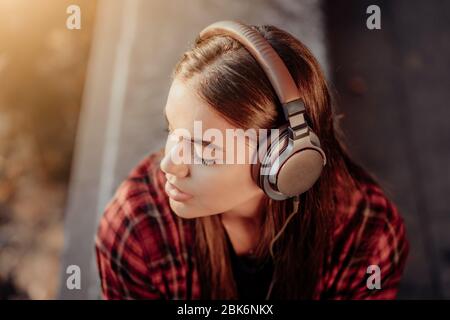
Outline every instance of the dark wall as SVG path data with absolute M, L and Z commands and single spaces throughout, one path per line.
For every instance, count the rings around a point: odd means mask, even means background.
M 366 1 L 362 0 L 338 1 L 326 1 L 327 30 L 329 42 L 330 74 L 339 106 L 338 111 L 343 114 L 342 125 L 354 156 L 378 177 L 388 194 L 397 205 L 405 219 L 411 247 L 409 259 L 401 287 L 399 298 L 450 298 L 450 217 L 448 203 L 450 192 L 450 138 L 448 101 L 450 97 L 450 1 Z M 381 8 L 381 30 L 369 30 L 366 26 L 366 8 L 374 3 Z

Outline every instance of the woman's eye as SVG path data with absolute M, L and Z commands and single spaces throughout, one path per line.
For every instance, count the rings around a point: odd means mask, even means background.
M 206 159 L 202 158 L 201 160 L 203 165 L 204 165 L 208 166 L 213 165 L 215 164 L 215 160 L 213 159 Z
M 201 156 L 198 155 L 197 152 L 194 151 L 194 157 L 199 160 L 200 160 L 202 165 L 206 166 L 210 166 L 215 164 L 216 162 L 216 160 L 214 159 L 206 159 Z
M 206 166 L 210 166 L 215 164 L 217 160 L 213 159 L 204 158 L 202 155 L 203 148 L 199 146 L 195 145 L 194 144 L 194 148 L 193 153 L 196 159 L 202 160 L 201 161 L 202 165 Z

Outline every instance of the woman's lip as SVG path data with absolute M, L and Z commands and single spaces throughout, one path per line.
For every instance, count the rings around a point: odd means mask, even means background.
M 168 195 L 168 196 L 177 201 L 184 201 L 188 200 L 193 197 L 192 195 L 185 193 L 180 190 L 173 185 L 168 181 L 166 181 L 165 187 L 165 191 Z

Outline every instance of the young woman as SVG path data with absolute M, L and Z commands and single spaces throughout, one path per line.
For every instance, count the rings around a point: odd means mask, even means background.
M 222 163 L 224 155 L 236 153 L 236 145 L 225 139 L 222 153 L 214 152 L 207 156 L 199 150 L 213 143 L 212 139 L 201 141 L 186 137 L 167 140 L 165 150 L 148 154 L 121 185 L 108 205 L 100 222 L 96 239 L 96 251 L 103 296 L 107 299 L 234 299 L 238 298 L 277 299 L 395 299 L 409 249 L 403 221 L 397 209 L 370 174 L 350 159 L 344 147 L 332 110 L 330 94 L 318 63 L 306 46 L 288 33 L 273 26 L 253 26 L 278 53 L 298 87 L 309 123 L 320 140 L 327 161 L 319 178 L 310 189 L 294 197 L 283 200 L 273 200 L 254 182 L 251 163 Z M 165 109 L 169 134 L 180 128 L 194 137 L 194 123 L 201 122 L 203 130 L 213 129 L 226 135 L 228 129 L 277 128 L 286 122 L 275 91 L 261 66 L 241 43 L 228 36 L 220 34 L 206 38 L 197 37 L 195 43 L 176 65 Z M 187 153 L 200 161 L 173 161 L 176 154 Z M 245 154 L 251 154 L 254 150 L 252 143 L 245 143 Z

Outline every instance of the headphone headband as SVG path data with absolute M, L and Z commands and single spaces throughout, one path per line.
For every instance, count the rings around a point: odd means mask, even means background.
M 257 31 L 242 23 L 234 21 L 219 21 L 208 26 L 200 32 L 200 38 L 205 39 L 217 35 L 224 35 L 229 36 L 242 44 L 257 61 L 263 69 L 276 93 L 278 98 L 282 105 L 285 118 L 292 129 L 292 137 L 294 140 L 303 138 L 309 135 L 309 128 L 304 117 L 305 109 L 303 102 L 301 101 L 298 89 L 290 73 L 285 64 L 275 50 L 263 36 Z
M 264 70 L 277 94 L 280 101 L 283 104 L 299 99 L 299 94 L 298 89 L 287 68 L 282 60 L 273 48 L 261 34 L 250 27 L 238 22 L 232 21 L 220 21 L 210 25 L 200 32 L 200 38 L 207 38 L 216 35 L 226 35 L 231 37 L 241 43 L 252 55 L 259 63 Z
M 282 125 L 280 139 L 270 142 L 262 160 L 256 164 L 252 164 L 252 177 L 270 198 L 277 200 L 283 200 L 302 193 L 311 188 L 319 177 L 323 167 L 326 163 L 326 156 L 321 148 L 319 139 L 309 126 L 305 118 L 305 107 L 300 98 L 300 93 L 292 76 L 281 58 L 267 40 L 256 30 L 242 23 L 233 21 L 219 21 L 208 26 L 199 33 L 199 40 L 218 35 L 229 36 L 244 46 L 262 68 L 275 91 L 282 106 L 285 118 L 288 122 L 288 126 Z

